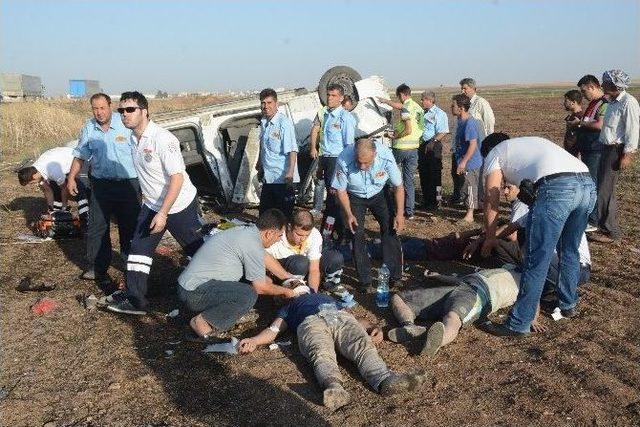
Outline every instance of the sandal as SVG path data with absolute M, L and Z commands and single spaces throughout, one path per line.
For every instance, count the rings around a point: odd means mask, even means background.
M 27 276 L 22 278 L 18 284 L 15 289 L 20 292 L 35 292 L 50 291 L 55 289 L 56 285 L 50 282 L 42 282 L 41 284 L 37 285 L 34 284 L 30 277 Z

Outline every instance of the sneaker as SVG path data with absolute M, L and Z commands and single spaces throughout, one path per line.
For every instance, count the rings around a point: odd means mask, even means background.
M 426 382 L 426 374 L 422 372 L 421 373 L 411 374 L 401 374 L 391 373 L 391 375 L 381 382 L 379 388 L 379 393 L 382 395 L 387 396 L 400 393 L 406 391 L 411 391 L 417 388 Z
M 426 332 L 426 328 L 424 327 L 413 324 L 407 325 L 389 330 L 388 335 L 388 339 L 393 342 L 398 343 L 403 343 L 409 341 L 419 337 Z
M 588 224 L 585 230 L 586 233 L 590 233 L 598 231 L 598 227 L 590 224 Z
M 126 294 L 124 290 L 117 290 L 109 295 L 107 295 L 102 297 L 97 301 L 96 305 L 100 307 L 105 307 L 111 304 L 117 303 L 126 300 L 127 298 Z
M 335 410 L 346 405 L 351 401 L 351 397 L 347 391 L 343 387 L 340 383 L 331 383 L 323 392 L 323 405 L 332 410 Z
M 607 235 L 600 232 L 591 232 L 587 237 L 589 241 L 594 241 L 600 243 L 610 244 L 615 242 L 615 239 L 614 239 Z
M 412 215 L 405 214 L 405 218 L 406 220 L 411 221 L 415 219 L 415 215 L 411 214 Z
M 526 332 L 521 332 L 515 331 L 509 328 L 503 324 L 496 324 L 489 322 L 481 326 L 485 331 L 495 336 L 502 337 L 517 338 L 521 338 L 525 337 L 530 334 Z
M 572 318 L 577 317 L 579 313 L 577 307 L 574 307 L 570 309 L 561 309 L 560 311 L 563 317 L 568 318 Z
M 421 351 L 421 354 L 431 357 L 435 356 L 438 351 L 442 345 L 445 328 L 444 324 L 441 322 L 435 322 L 429 329 L 427 333 L 427 337 L 424 345 Z
M 145 315 L 147 314 L 146 310 L 140 309 L 136 307 L 131 303 L 129 299 L 125 299 L 118 302 L 114 302 L 106 306 L 106 308 L 111 311 L 119 313 L 135 315 Z

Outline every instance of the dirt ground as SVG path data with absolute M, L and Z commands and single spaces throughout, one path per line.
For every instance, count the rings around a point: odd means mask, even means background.
M 594 268 L 591 282 L 580 289 L 580 316 L 572 320 L 542 319 L 550 331 L 521 340 L 498 339 L 472 327 L 462 331 L 458 339 L 431 359 L 417 356 L 419 344 L 399 345 L 384 341 L 378 349 L 393 370 L 425 369 L 431 377 L 426 387 L 413 393 L 384 399 L 372 391 L 348 362 L 341 360 L 346 389 L 352 394 L 353 403 L 333 413 L 321 406 L 321 392 L 309 367 L 294 344 L 277 350 L 261 349 L 247 356 L 208 355 L 184 340 L 184 327 L 168 320 L 165 314 L 177 307 L 175 288 L 181 260 L 180 251 L 168 250 L 156 255 L 151 279 L 153 315 L 137 318 L 85 310 L 75 298 L 84 293 L 100 294 L 93 284 L 79 279 L 85 247 L 81 239 L 20 245 L 16 238 L 46 206 L 35 188 L 20 188 L 7 163 L 0 165 L 2 182 L 0 243 L 2 254 L 0 269 L 2 330 L 2 367 L 0 375 L 1 424 L 7 426 L 73 426 L 340 425 L 640 425 L 640 260 L 639 192 L 640 169 L 637 164 L 620 177 L 621 221 L 625 236 L 619 245 L 591 244 Z M 541 135 L 560 142 L 563 134 L 561 97 L 549 95 L 527 97 L 495 93 L 489 98 L 497 117 L 496 129 L 516 135 Z M 408 235 L 432 237 L 454 231 L 461 212 L 444 210 L 433 220 L 420 212 L 404 233 Z M 52 281 L 58 288 L 45 294 L 60 304 L 54 312 L 38 317 L 29 308 L 41 294 L 21 294 L 13 290 L 22 276 L 31 276 L 35 282 Z M 422 275 L 424 268 L 464 272 L 472 267 L 461 263 L 422 263 L 409 263 L 402 286 L 430 285 Z M 389 311 L 376 308 L 372 297 L 356 293 L 356 314 L 379 322 L 387 329 L 395 325 Z M 260 318 L 246 330 L 234 330 L 234 335 L 241 337 L 267 326 L 276 308 L 270 300 L 258 301 Z M 122 277 L 122 262 L 116 262 L 110 274 L 116 278 Z M 353 286 L 353 270 L 348 268 L 346 283 Z M 449 170 L 446 161 L 443 174 L 447 183 Z M 439 104 L 447 110 L 448 102 L 442 100 Z

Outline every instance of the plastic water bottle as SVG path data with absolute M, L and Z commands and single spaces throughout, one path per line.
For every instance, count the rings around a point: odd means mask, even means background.
M 332 235 L 333 231 L 335 222 L 335 218 L 331 216 L 327 216 L 322 232 L 323 244 L 323 250 L 333 248 Z
M 386 264 L 383 264 L 378 272 L 378 283 L 376 297 L 376 305 L 381 308 L 388 307 L 390 297 L 389 292 L 389 284 L 390 272 Z

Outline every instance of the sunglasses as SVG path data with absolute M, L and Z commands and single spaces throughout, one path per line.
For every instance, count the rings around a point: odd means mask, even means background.
M 144 109 L 141 107 L 137 107 L 137 106 L 135 107 L 123 107 L 117 108 L 118 113 L 122 114 L 125 112 L 129 113 L 133 113 L 137 110 L 135 109 Z

